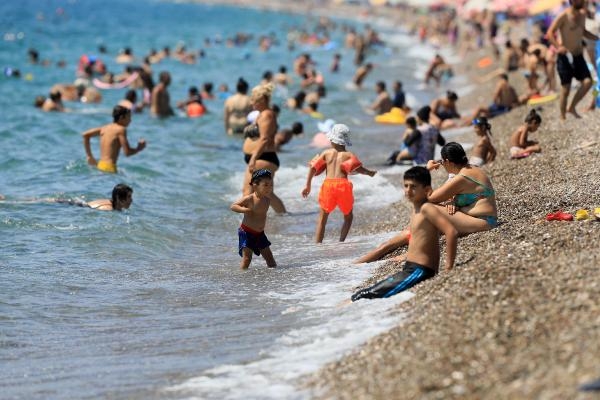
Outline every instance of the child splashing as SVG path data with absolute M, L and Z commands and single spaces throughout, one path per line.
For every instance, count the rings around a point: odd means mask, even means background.
M 472 165 L 480 167 L 487 163 L 494 161 L 497 153 L 496 150 L 491 141 L 491 126 L 485 117 L 479 117 L 472 121 L 476 135 L 480 138 L 474 147 L 469 162 Z

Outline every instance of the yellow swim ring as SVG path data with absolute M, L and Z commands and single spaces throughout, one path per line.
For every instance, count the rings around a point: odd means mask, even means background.
M 375 122 L 381 123 L 394 124 L 404 124 L 406 120 L 406 114 L 401 108 L 393 107 L 390 112 L 375 116 Z
M 542 96 L 531 97 L 526 103 L 530 106 L 541 104 L 555 100 L 559 97 L 557 93 L 550 93 L 550 94 Z

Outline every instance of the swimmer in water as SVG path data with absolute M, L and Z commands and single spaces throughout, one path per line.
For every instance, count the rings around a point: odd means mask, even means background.
M 88 207 L 96 210 L 105 211 L 120 211 L 124 209 L 128 209 L 132 203 L 132 199 L 133 189 L 127 185 L 122 183 L 116 185 L 113 189 L 111 199 L 97 199 L 86 203 Z
M 125 184 L 121 183 L 114 186 L 112 193 L 111 199 L 98 199 L 87 202 L 79 198 L 51 198 L 35 199 L 12 201 L 5 201 L 5 197 L 0 194 L 0 201 L 11 204 L 29 204 L 52 203 L 66 204 L 71 205 L 88 208 L 101 211 L 120 211 L 125 209 L 129 209 L 132 203 L 132 199 L 133 189 Z

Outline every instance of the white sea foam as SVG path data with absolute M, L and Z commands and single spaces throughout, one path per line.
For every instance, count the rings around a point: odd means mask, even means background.
M 350 289 L 368 276 L 374 266 L 352 265 L 349 259 L 341 259 L 301 267 L 306 274 L 327 274 L 328 279 L 316 284 L 304 285 L 293 281 L 293 287 L 273 290 L 263 295 L 268 298 L 274 298 L 292 303 L 282 314 L 296 313 L 301 320 L 301 328 L 282 333 L 270 347 L 261 351 L 260 358 L 250 363 L 233 365 L 223 365 L 203 371 L 199 376 L 165 389 L 170 395 L 184 399 L 245 399 L 250 398 L 273 399 L 305 399 L 311 397 L 311 393 L 297 386 L 299 378 L 315 372 L 326 363 L 340 358 L 347 352 L 374 336 L 383 332 L 400 323 L 402 315 L 389 310 L 395 305 L 413 296 L 408 291 L 388 299 L 365 300 L 343 305 L 348 299 Z M 362 247 L 371 245 L 372 238 L 357 238 L 353 245 Z M 317 251 L 328 253 L 328 246 L 322 246 Z

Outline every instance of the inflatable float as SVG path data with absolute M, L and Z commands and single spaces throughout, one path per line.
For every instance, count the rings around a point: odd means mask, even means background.
M 558 98 L 558 94 L 556 93 L 552 93 L 544 96 L 539 95 L 535 95 L 531 96 L 529 100 L 527 101 L 527 105 L 532 106 L 533 106 L 549 102 L 557 99 Z
M 393 107 L 390 112 L 375 116 L 375 122 L 379 123 L 394 124 L 404 124 L 406 120 L 406 114 L 401 108 Z
M 130 85 L 137 79 L 139 75 L 136 71 L 131 74 L 127 78 L 120 82 L 114 83 L 110 83 L 104 82 L 97 78 L 93 78 L 93 85 L 100 89 L 121 89 L 126 87 Z

